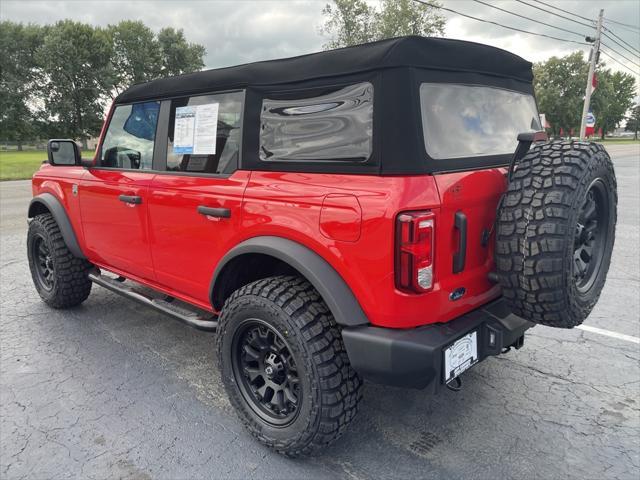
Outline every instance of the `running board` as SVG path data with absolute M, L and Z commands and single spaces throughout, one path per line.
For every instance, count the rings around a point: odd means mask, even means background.
M 94 270 L 88 274 L 88 278 L 93 282 L 109 290 L 154 308 L 196 329 L 207 331 L 216 331 L 219 322 L 213 316 L 209 319 L 178 305 L 174 305 L 169 301 L 158 298 L 154 298 L 140 292 L 136 291 L 130 286 L 125 284 L 123 280 L 111 278 L 100 274 Z

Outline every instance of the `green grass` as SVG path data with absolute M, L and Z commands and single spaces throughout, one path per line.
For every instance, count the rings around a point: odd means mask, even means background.
M 29 179 L 40 166 L 43 161 L 47 159 L 47 155 L 46 151 L 0 151 L 0 181 L 9 180 Z M 91 151 L 82 151 L 82 157 L 87 158 L 91 158 L 95 152 Z

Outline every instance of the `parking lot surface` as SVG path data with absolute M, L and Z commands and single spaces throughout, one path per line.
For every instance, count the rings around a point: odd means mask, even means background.
M 463 375 L 462 392 L 444 391 L 438 395 L 366 384 L 361 412 L 347 434 L 317 457 L 290 460 L 256 443 L 242 428 L 225 397 L 214 358 L 214 334 L 196 331 L 152 310 L 96 286 L 84 305 L 67 311 L 52 310 L 41 302 L 32 285 L 26 257 L 26 210 L 31 195 L 29 182 L 2 182 L 0 190 L 0 479 L 88 478 L 169 479 L 196 478 L 336 478 L 353 479 L 386 478 L 480 479 L 491 478 L 525 478 L 638 479 L 640 474 L 640 286 L 640 149 L 638 145 L 608 147 L 614 161 L 619 184 L 618 229 L 612 265 L 601 300 L 585 324 L 606 331 L 536 327 L 527 334 L 524 349 L 489 359 Z

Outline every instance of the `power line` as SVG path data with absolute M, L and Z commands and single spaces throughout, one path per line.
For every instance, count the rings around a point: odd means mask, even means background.
M 615 50 L 611 47 L 603 42 L 601 42 L 603 46 L 607 48 L 618 55 L 623 58 L 630 63 L 640 68 L 640 64 L 639 64 L 632 60 L 628 58 L 624 55 L 620 53 L 621 52 Z
M 446 11 L 471 19 L 478 21 L 495 25 L 504 28 L 528 34 L 547 38 L 570 43 L 589 46 L 590 44 L 562 38 L 544 34 L 529 31 L 505 25 L 492 21 L 476 17 L 448 8 L 428 3 L 422 0 L 412 0 L 415 2 L 437 9 Z
M 618 28 L 622 29 L 627 32 L 630 32 L 636 35 L 638 35 L 638 32 L 640 32 L 637 28 L 633 27 L 629 27 L 620 25 L 616 25 L 616 28 Z M 606 19 L 603 20 L 607 21 Z
M 635 56 L 639 56 L 638 53 L 635 52 L 626 47 L 616 40 L 616 39 L 609 35 L 605 32 L 603 32 L 603 35 L 612 41 L 623 49 L 631 54 L 631 55 Z
M 516 0 L 518 2 L 541 11 L 551 14 L 564 19 L 589 28 L 594 28 L 593 21 L 585 17 L 579 17 L 587 20 L 592 23 L 588 24 L 578 21 L 574 19 L 546 9 L 521 0 Z M 542 4 L 553 8 L 557 8 L 552 6 L 538 0 Z M 571 13 L 561 9 L 557 9 L 564 12 Z
M 607 18 L 605 18 L 606 21 L 623 26 L 637 30 L 640 30 L 640 26 L 623 23 L 618 21 Z
M 603 54 L 623 67 L 631 72 L 635 75 L 639 75 L 639 72 L 633 70 L 626 65 L 615 58 L 604 50 L 600 50 Z
M 606 27 L 603 28 L 608 31 L 611 35 L 615 37 L 623 43 L 639 53 L 640 53 L 640 50 L 637 48 L 633 46 L 628 43 L 623 39 L 617 35 L 610 29 Z
M 549 4 L 541 0 L 534 0 L 538 3 L 542 4 L 546 6 L 568 14 L 571 15 L 575 16 L 588 21 L 593 22 L 593 20 L 591 19 L 575 13 L 565 10 L 554 5 Z
M 547 23 L 522 15 L 485 2 L 481 0 L 473 0 L 476 2 L 491 8 L 493 8 L 506 13 L 546 26 L 550 27 L 566 32 L 576 35 L 582 38 L 586 37 L 584 34 L 580 33 L 560 27 Z

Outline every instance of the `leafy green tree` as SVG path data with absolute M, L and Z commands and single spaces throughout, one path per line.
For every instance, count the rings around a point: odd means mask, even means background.
M 580 124 L 587 76 L 589 67 L 581 52 L 575 52 L 561 58 L 553 57 L 544 62 L 534 65 L 534 87 L 540 113 L 545 113 L 547 119 L 551 125 L 552 133 L 558 135 L 561 128 L 568 133 L 572 127 L 577 134 Z M 599 63 L 596 69 L 598 84 L 591 99 L 591 107 L 596 119 L 596 129 L 602 128 L 602 137 L 614 129 L 624 118 L 626 112 L 632 106 L 635 93 L 635 79 L 629 74 L 610 71 L 604 63 Z
M 572 128 L 579 128 L 582 109 L 585 85 L 588 72 L 588 65 L 584 60 L 581 52 L 575 52 L 562 58 L 552 57 L 548 60 L 534 65 L 534 87 L 539 111 L 545 114 L 554 135 L 559 135 L 561 128 L 567 133 Z
M 328 4 L 323 8 L 322 13 L 327 18 L 324 24 L 321 28 L 321 32 L 331 36 L 331 40 L 323 46 L 326 49 L 332 49 L 369 42 L 375 40 L 375 10 L 371 7 L 363 0 L 335 0 L 334 5 Z
M 380 10 L 376 15 L 377 38 L 380 39 L 409 35 L 431 36 L 444 35 L 445 17 L 441 15 L 436 7 L 440 5 L 434 1 L 427 1 L 431 6 L 415 2 L 411 0 L 382 0 Z
M 634 131 L 634 139 L 638 140 L 638 132 L 640 129 L 640 104 L 638 104 L 631 110 L 631 114 L 627 118 L 625 129 L 627 131 Z
M 109 25 L 108 30 L 111 40 L 113 52 L 111 60 L 116 80 L 114 87 L 117 95 L 128 86 L 132 84 L 151 80 L 159 77 L 162 67 L 162 51 L 153 31 L 140 21 L 125 20 L 115 25 Z
M 201 45 L 187 42 L 182 29 L 164 28 L 157 34 L 157 40 L 159 44 L 162 57 L 161 66 L 161 76 L 168 76 L 188 73 L 202 69 L 204 65 L 203 58 L 206 52 L 205 47 Z
M 36 107 L 34 97 L 34 92 L 39 74 L 35 54 L 42 43 L 43 39 L 44 28 L 36 25 L 25 25 L 3 20 L 0 24 L 0 58 L 2 58 L 2 67 L 0 71 L 0 138 L 4 140 L 15 141 L 20 151 L 24 141 L 32 139 L 37 133 L 33 123 L 36 116 Z
M 82 140 L 85 149 L 87 139 L 99 133 L 101 127 L 105 104 L 105 100 L 108 96 L 116 80 L 111 64 L 112 48 L 109 36 L 105 30 L 69 20 L 63 20 L 49 28 L 42 45 L 37 51 L 37 59 L 42 69 L 44 81 L 42 87 L 45 106 L 50 118 L 65 126 L 65 132 L 68 137 Z
M 605 138 L 606 133 L 613 131 L 625 118 L 625 114 L 633 105 L 633 100 L 635 95 L 636 85 L 634 77 L 630 74 L 617 71 L 613 72 L 607 69 L 601 69 L 598 73 L 598 86 L 594 93 L 592 101 L 592 108 L 596 117 L 596 127 L 602 129 L 602 133 L 601 138 Z
M 418 35 L 425 36 L 440 35 L 444 34 L 445 17 L 439 13 L 437 7 L 441 5 L 434 0 L 426 0 L 427 5 L 414 2 L 410 0 L 381 0 L 377 8 L 370 6 L 365 0 L 334 0 L 333 4 L 328 4 L 323 8 L 322 13 L 325 17 L 324 25 L 320 29 L 321 33 L 328 35 L 331 39 L 324 45 L 324 49 L 330 49 L 354 45 L 382 39 L 406 35 Z

